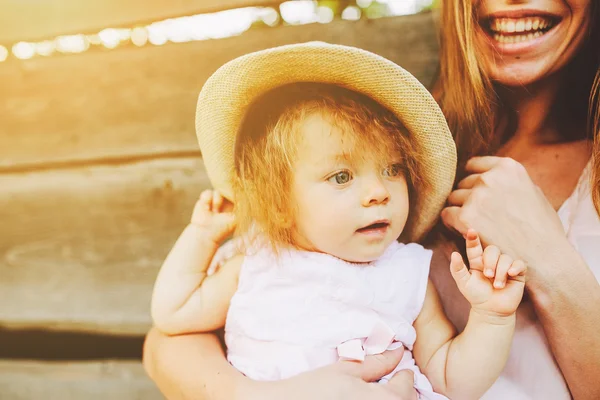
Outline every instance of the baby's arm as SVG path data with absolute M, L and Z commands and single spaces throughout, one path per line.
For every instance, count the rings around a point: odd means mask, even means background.
M 204 191 L 195 206 L 191 222 L 184 230 L 165 260 L 156 280 L 152 297 L 151 312 L 154 324 L 162 332 L 168 334 L 177 334 L 210 331 L 223 326 L 230 300 L 237 287 L 237 280 L 243 256 L 236 256 L 227 262 L 213 275 L 206 277 L 206 272 L 219 245 L 234 229 L 234 221 L 232 213 L 226 210 L 225 200 L 216 192 Z
M 414 325 L 417 332 L 417 338 L 413 351 L 416 362 L 429 379 L 436 391 L 454 399 L 479 399 L 491 386 L 499 376 L 507 360 L 515 327 L 515 312 L 523 295 L 525 266 L 521 261 L 513 262 L 511 258 L 503 254 L 494 246 L 488 246 L 484 252 L 478 237 L 474 231 L 469 231 L 467 238 L 467 253 L 472 269 L 467 269 L 459 254 L 453 254 L 450 268 L 453 276 L 461 292 L 471 304 L 469 319 L 463 332 L 457 336 L 453 327 L 445 315 L 438 295 L 433 284 L 429 281 L 425 301 L 421 312 Z M 491 275 L 483 273 L 485 267 L 493 271 Z

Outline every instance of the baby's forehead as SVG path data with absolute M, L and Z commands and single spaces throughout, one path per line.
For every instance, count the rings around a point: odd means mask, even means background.
M 328 160 L 333 161 L 352 161 L 357 162 L 369 159 L 385 159 L 398 156 L 400 152 L 393 134 L 373 125 L 360 126 L 342 118 L 338 118 L 324 111 L 307 115 L 298 121 L 297 132 L 299 136 L 298 143 L 299 157 L 312 160 L 316 162 Z

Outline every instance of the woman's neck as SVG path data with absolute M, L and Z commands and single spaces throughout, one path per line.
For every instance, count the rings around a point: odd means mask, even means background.
M 506 107 L 514 113 L 516 119 L 512 127 L 515 131 L 511 135 L 511 141 L 525 142 L 532 145 L 555 143 L 564 141 L 569 135 L 565 132 L 560 132 L 554 106 L 560 94 L 560 79 L 555 76 L 525 87 L 498 88 L 499 93 Z

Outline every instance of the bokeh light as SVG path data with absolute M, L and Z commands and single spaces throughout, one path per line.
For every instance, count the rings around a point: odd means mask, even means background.
M 5 61 L 8 57 L 9 53 L 8 49 L 5 47 L 0 45 L 0 62 L 1 62 Z
M 85 35 L 82 34 L 78 35 L 61 36 L 56 39 L 56 50 L 62 53 L 79 53 L 84 51 L 89 48 L 89 43 Z
M 149 37 L 147 29 L 143 27 L 137 27 L 132 30 L 131 36 L 131 40 L 133 44 L 140 47 L 145 45 L 148 41 Z
M 287 23 L 291 25 L 298 25 L 318 22 L 317 9 L 317 2 L 309 0 L 298 0 L 296 1 L 289 1 L 285 2 L 280 5 L 280 11 L 282 19 Z
M 12 47 L 12 53 L 18 58 L 24 60 L 28 59 L 34 56 L 35 52 L 35 47 L 32 43 L 24 42 L 19 42 Z
M 272 28 L 283 22 L 290 25 L 317 23 L 327 24 L 335 20 L 335 13 L 331 6 L 331 1 L 319 2 L 315 0 L 289 0 L 281 3 L 278 10 L 272 7 L 249 7 L 218 12 L 173 18 L 154 22 L 148 25 L 129 28 L 107 28 L 97 33 L 67 35 L 41 41 L 36 43 L 22 42 L 13 45 L 11 49 L 0 46 L 0 61 L 5 61 L 11 54 L 22 60 L 38 56 L 50 56 L 58 52 L 71 54 L 84 52 L 93 46 L 113 49 L 126 44 L 142 47 L 149 43 L 156 46 L 164 45 L 168 42 L 177 43 L 224 38 L 239 35 L 247 31 L 258 21 Z M 355 4 L 345 8 L 341 15 L 341 19 L 355 21 L 363 17 L 368 19 L 389 16 L 413 14 L 432 4 L 432 0 L 356 0 Z
M 112 49 L 117 47 L 121 40 L 121 36 L 118 30 L 112 28 L 108 28 L 101 31 L 98 35 L 103 46 L 109 49 Z
M 102 45 L 102 41 L 100 38 L 99 34 L 94 34 L 90 35 L 86 35 L 86 37 L 88 41 L 91 45 L 99 46 Z
M 46 40 L 35 44 L 35 50 L 38 55 L 45 56 L 49 56 L 53 54 L 56 50 L 56 44 L 55 42 L 50 40 Z
M 163 29 L 164 25 L 161 25 L 161 23 L 154 23 L 149 25 L 147 29 L 148 33 L 148 37 L 151 44 L 158 46 L 165 44 L 167 41 L 167 36 Z
M 393 16 L 408 15 L 416 13 L 424 6 L 425 6 L 425 2 L 422 0 L 402 1 L 392 0 L 377 0 L 381 3 L 387 4 L 389 12 L 389 14 Z M 431 1 L 428 3 L 431 4 Z
M 362 12 L 361 12 L 360 8 L 359 8 L 355 6 L 348 6 L 343 10 L 342 15 L 341 14 L 342 19 L 347 20 L 356 21 L 360 19 L 361 17 Z
M 252 23 L 258 19 L 255 8 L 248 8 L 246 9 L 236 9 L 210 14 L 205 14 L 204 17 L 210 29 L 210 38 L 215 39 L 228 37 L 238 35 L 246 31 L 251 27 Z
M 277 25 L 278 24 L 280 20 L 279 13 L 275 9 L 268 7 L 261 10 L 260 9 L 259 15 L 260 19 L 267 25 L 272 27 Z
M 334 18 L 334 11 L 330 8 L 325 6 L 319 6 L 317 10 L 318 23 L 326 24 L 332 22 Z
M 191 36 L 189 32 L 188 33 L 190 17 L 186 18 L 171 19 L 164 22 L 164 26 L 162 28 L 168 41 L 175 43 L 182 43 L 191 41 Z

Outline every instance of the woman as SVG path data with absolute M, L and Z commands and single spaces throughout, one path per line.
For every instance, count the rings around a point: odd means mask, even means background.
M 527 399 L 600 398 L 600 340 L 597 333 L 600 328 L 600 217 L 600 162 L 598 86 L 600 75 L 593 81 L 600 64 L 600 4 L 593 0 L 446 0 L 442 12 L 442 41 L 440 77 L 435 92 L 456 139 L 459 155 L 459 181 L 442 215 L 444 225 L 461 234 L 469 227 L 475 228 L 485 241 L 492 242 L 514 257 L 524 259 L 529 265 L 528 296 L 520 307 L 513 348 L 504 373 L 484 398 L 489 399 Z M 392 352 L 362 364 L 342 363 L 275 383 L 251 382 L 229 367 L 215 335 L 166 338 L 152 331 L 145 346 L 145 367 L 169 398 L 241 398 L 356 399 L 415 398 L 409 375 L 400 375 L 393 383 L 394 393 L 363 382 L 377 379 L 392 369 L 398 355 Z M 448 273 L 448 256 L 455 245 L 445 235 L 435 242 L 438 250 L 431 274 L 451 319 L 460 330 L 464 327 L 465 306 Z

